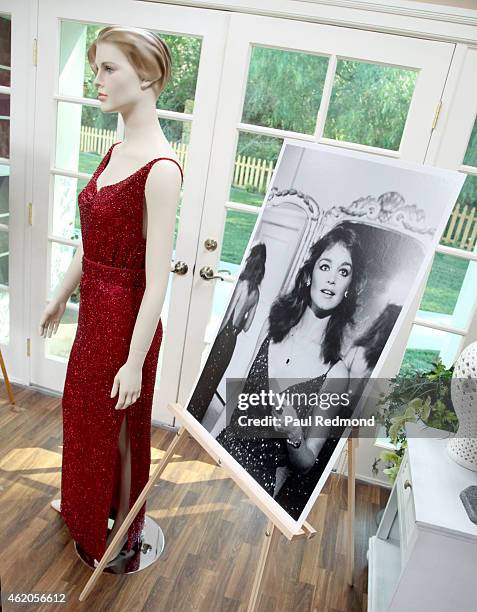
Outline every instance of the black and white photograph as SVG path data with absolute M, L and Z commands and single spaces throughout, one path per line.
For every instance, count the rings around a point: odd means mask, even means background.
M 264 490 L 273 509 L 292 520 L 297 528 L 303 523 L 344 445 L 350 429 L 341 423 L 355 416 L 363 381 L 376 377 L 409 306 L 461 186 L 461 180 L 452 173 L 321 145 L 297 143 L 287 138 L 282 148 L 275 174 L 243 260 L 240 273 L 221 324 L 186 409 L 220 448 L 234 460 L 233 464 L 253 478 L 262 501 Z M 258 401 L 243 401 L 253 395 Z

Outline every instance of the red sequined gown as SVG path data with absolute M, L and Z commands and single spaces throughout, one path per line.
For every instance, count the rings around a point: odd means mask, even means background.
M 67 368 L 62 404 L 63 414 L 63 447 L 61 493 L 61 514 L 73 538 L 86 553 L 99 560 L 105 551 L 109 515 L 114 518 L 119 503 L 120 459 L 118 440 L 123 419 L 128 416 L 131 450 L 131 472 L 130 509 L 148 481 L 150 464 L 151 411 L 159 351 L 163 334 L 162 321 L 159 322 L 143 366 L 141 392 L 138 400 L 125 409 L 114 409 L 120 395 L 110 398 L 114 376 L 127 359 L 134 326 L 145 288 L 145 260 L 146 240 L 142 237 L 143 205 L 146 179 L 153 164 L 162 158 L 154 159 L 124 180 L 98 189 L 96 181 L 108 163 L 115 142 L 106 154 L 88 183 L 78 196 L 84 254 L 80 287 L 80 302 L 77 329 Z M 144 523 L 145 503 L 128 530 L 128 551 L 139 542 Z

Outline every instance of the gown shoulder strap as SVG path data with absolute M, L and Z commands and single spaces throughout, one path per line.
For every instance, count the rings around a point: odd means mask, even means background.
M 183 183 L 183 171 L 181 166 L 175 159 L 167 157 L 161 157 L 150 161 L 146 166 L 147 168 L 147 172 L 150 172 L 149 171 L 153 164 L 154 164 L 159 161 L 163 160 L 167 160 L 171 161 L 175 164 L 176 164 L 179 169 L 181 174 L 181 179 Z
M 113 148 L 120 142 L 116 142 L 111 145 L 111 146 L 105 154 L 93 173 L 93 177 L 96 178 L 103 170 L 108 162 L 111 155 Z

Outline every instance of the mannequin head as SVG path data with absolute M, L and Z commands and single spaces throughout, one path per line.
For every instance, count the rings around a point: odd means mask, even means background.
M 101 109 L 105 112 L 120 111 L 145 98 L 150 98 L 154 105 L 158 97 L 168 83 L 171 73 L 171 55 L 167 46 L 158 35 L 144 29 L 118 26 L 109 26 L 102 29 L 89 48 L 87 54 L 89 62 L 96 76 L 94 82 L 99 93 L 103 93 L 107 96 L 101 99 Z

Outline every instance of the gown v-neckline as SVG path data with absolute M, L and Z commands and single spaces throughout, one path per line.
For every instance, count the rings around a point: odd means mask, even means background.
M 119 181 L 99 187 L 97 181 L 108 165 L 114 148 L 118 144 L 121 142 L 113 143 L 103 161 L 105 162 L 104 164 L 98 173 L 94 175 L 93 185 L 94 185 L 96 195 L 100 193 L 104 189 L 117 186 L 122 184 L 134 177 L 150 164 L 155 161 L 162 159 L 173 159 L 171 158 L 159 157 L 151 160 L 139 168 L 130 175 Z M 182 168 L 181 173 L 182 175 Z
M 280 393 L 284 393 L 289 390 L 289 389 L 298 385 L 314 383 L 316 381 L 322 378 L 326 378 L 329 372 L 334 365 L 332 364 L 327 371 L 315 377 L 307 379 L 299 383 L 294 383 L 285 389 Z M 267 336 L 262 344 L 262 348 L 266 341 L 267 345 L 265 351 L 265 356 L 264 367 L 266 371 L 268 381 L 270 379 L 269 370 L 269 347 L 271 336 L 267 334 Z M 291 376 L 291 375 L 287 378 L 298 378 L 295 376 Z M 284 378 L 282 375 L 280 378 Z

